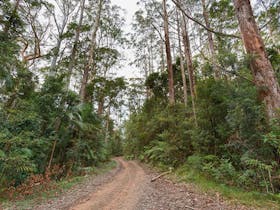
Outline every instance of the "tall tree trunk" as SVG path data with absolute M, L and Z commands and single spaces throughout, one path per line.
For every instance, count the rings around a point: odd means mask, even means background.
M 195 100 L 196 96 L 196 92 L 194 75 L 194 71 L 192 61 L 192 60 L 189 37 L 186 24 L 186 19 L 184 14 L 182 14 L 182 33 L 184 46 L 185 56 L 187 64 L 188 74 L 189 79 L 191 96 L 192 102 L 193 115 L 195 120 L 195 124 L 197 125 L 196 108 Z
M 49 76 L 55 76 L 55 69 L 59 55 L 61 45 L 62 41 L 61 35 L 59 35 L 56 45 L 54 49 L 54 53 L 51 63 L 50 69 Z
M 86 88 L 89 77 L 89 66 L 86 65 L 84 68 L 84 69 L 82 77 L 81 85 L 80 90 L 80 97 L 82 103 L 83 101 L 83 104 L 86 100 Z
M 97 113 L 99 116 L 102 116 L 104 112 L 104 97 L 102 96 L 103 97 L 99 98 L 98 102 L 98 106 Z
M 75 59 L 77 51 L 77 47 L 79 40 L 81 29 L 81 28 L 83 21 L 84 14 L 85 0 L 81 0 L 80 7 L 80 16 L 78 26 L 76 30 L 75 38 L 72 50 L 70 57 L 69 66 L 69 75 L 67 77 L 66 86 L 68 90 L 70 88 L 71 78 L 73 71 L 73 70 L 75 63 Z
M 164 27 L 165 37 L 166 55 L 167 60 L 168 76 L 169 95 L 169 102 L 171 105 L 175 104 L 175 100 L 174 83 L 173 75 L 172 58 L 170 46 L 169 31 L 168 19 L 168 15 L 166 5 L 166 0 L 163 0 L 162 4 L 163 4 Z
M 148 67 L 147 56 L 145 56 L 144 63 L 144 68 L 145 82 L 148 78 L 149 74 Z M 147 101 L 150 97 L 150 88 L 149 90 L 148 86 L 146 86 L 146 99 Z
M 190 81 L 190 85 L 191 93 L 192 91 L 194 98 L 196 95 L 196 87 L 194 76 L 194 70 L 192 61 L 192 57 L 189 38 L 187 27 L 186 24 L 186 19 L 183 13 L 182 15 L 182 32 L 184 47 L 185 56 L 187 64 L 189 76 Z
M 163 41 L 162 40 L 160 46 L 161 44 L 161 72 L 162 74 L 165 70 L 165 61 L 164 48 L 165 42 Z
M 212 32 L 208 31 L 207 32 L 208 38 L 209 48 L 213 63 L 214 71 L 214 75 L 215 79 L 219 79 L 221 75 L 220 69 L 217 66 L 217 60 L 215 54 L 215 49 L 214 45 L 213 36 Z M 205 0 L 200 0 L 202 1 L 203 11 L 203 15 L 206 27 L 211 28 L 209 18 L 209 13 L 208 13 L 206 5 Z
M 56 72 L 55 73 L 55 68 L 57 64 L 57 62 L 59 55 L 60 50 L 63 39 L 62 36 L 64 32 L 64 30 L 67 24 L 68 17 L 64 17 L 63 22 L 61 28 L 61 30 L 58 29 L 59 32 L 56 45 L 54 49 L 54 53 L 51 64 L 49 74 L 49 76 L 55 76 Z M 68 13 L 67 15 L 69 15 Z
M 180 26 L 181 28 L 180 21 L 178 11 L 177 9 L 176 11 L 177 25 L 178 41 L 179 50 L 180 56 L 180 65 L 182 80 L 183 86 L 183 90 L 184 96 L 183 94 L 185 107 L 187 107 L 188 100 L 187 97 L 188 97 L 187 92 L 187 85 L 185 72 L 184 63 L 182 48 L 181 41 L 181 33 Z
M 243 42 L 245 46 L 246 52 L 251 56 L 250 63 L 251 70 L 253 75 L 255 84 L 258 88 L 261 99 L 265 102 L 266 106 L 267 114 L 270 119 L 275 117 L 276 112 L 280 107 L 280 88 L 271 63 L 268 58 L 265 49 L 264 43 L 262 39 L 254 17 L 251 5 L 249 0 L 234 0 L 234 4 L 236 13 L 238 20 Z
M 110 121 L 110 113 L 111 109 L 110 111 L 110 106 L 109 104 L 108 109 L 106 116 L 106 125 L 105 130 L 106 128 L 105 133 L 105 140 L 104 138 L 105 142 L 106 143 L 107 143 L 109 138 L 109 127 L 110 123 L 109 125 Z
M 96 42 L 97 32 L 99 28 L 102 9 L 104 0 L 99 0 L 97 15 L 95 24 L 93 30 L 91 40 L 91 45 L 89 53 L 89 59 L 87 65 L 86 65 L 83 73 L 82 82 L 80 90 L 80 97 L 82 102 L 85 102 L 86 98 L 86 88 L 89 78 L 89 74 L 94 64 L 96 46 Z M 95 72 L 92 73 L 95 74 Z

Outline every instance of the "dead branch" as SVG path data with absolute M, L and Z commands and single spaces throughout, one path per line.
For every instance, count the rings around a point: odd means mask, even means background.
M 153 182 L 162 177 L 166 175 L 171 173 L 173 171 L 169 170 L 171 171 L 164 172 L 155 177 L 151 179 L 151 182 Z

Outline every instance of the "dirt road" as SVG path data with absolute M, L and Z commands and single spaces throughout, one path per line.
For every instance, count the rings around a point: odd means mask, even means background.
M 46 202 L 29 209 L 44 210 L 118 210 L 182 210 L 186 209 L 195 210 L 227 210 L 263 209 L 255 207 L 251 208 L 238 204 L 230 202 L 216 193 L 210 195 L 200 191 L 193 185 L 174 182 L 172 180 L 162 177 L 151 183 L 152 178 L 157 176 L 157 173 L 136 161 L 127 161 L 122 158 L 116 158 L 115 160 L 118 164 L 116 168 L 106 174 L 103 174 L 96 177 L 90 177 L 84 182 L 52 200 Z
M 71 210 L 78 210 L 101 209 L 105 210 L 120 209 L 134 209 L 138 202 L 139 198 L 141 198 L 143 193 L 144 193 L 143 189 L 147 182 L 148 178 L 143 169 L 139 165 L 132 161 L 125 161 L 121 158 L 114 159 L 118 162 L 121 168 L 120 172 L 115 176 L 114 181 L 108 183 L 104 185 L 96 192 L 92 194 L 85 200 L 81 202 L 82 203 L 77 205 Z

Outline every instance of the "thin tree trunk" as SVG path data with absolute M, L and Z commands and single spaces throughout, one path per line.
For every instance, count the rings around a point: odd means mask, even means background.
M 110 114 L 110 107 L 109 105 L 106 117 L 106 124 L 105 139 L 106 144 L 108 142 L 109 134 L 109 128 Z
M 84 69 L 84 70 L 81 83 L 80 92 L 80 97 L 82 102 L 84 103 L 86 100 L 86 88 L 89 77 L 89 67 L 87 64 Z
M 191 54 L 189 37 L 186 25 L 186 21 L 185 16 L 186 15 L 182 14 L 182 33 L 184 46 L 185 56 L 187 64 L 188 74 L 189 79 L 191 96 L 192 102 L 193 115 L 195 120 L 195 124 L 197 125 L 196 108 L 195 100 L 196 96 L 194 74 L 193 66 L 192 62 L 192 58 Z
M 269 120 L 270 119 L 276 116 L 277 111 L 280 107 L 280 90 L 278 82 L 274 71 L 272 65 L 267 56 L 265 49 L 264 43 L 262 39 L 254 17 L 251 5 L 249 0 L 234 0 L 234 4 L 236 13 L 238 20 L 243 42 L 247 53 L 251 56 L 250 63 L 251 70 L 253 75 L 255 84 L 258 88 L 259 93 L 261 98 L 266 105 L 266 109 Z
M 187 97 L 188 97 L 187 92 L 187 85 L 185 72 L 184 63 L 182 48 L 181 41 L 181 37 L 180 22 L 179 17 L 178 10 L 176 10 L 177 22 L 177 28 L 178 38 L 178 42 L 180 57 L 180 65 L 182 80 L 183 85 L 184 101 L 185 107 L 187 107 L 188 100 Z
M 76 31 L 75 38 L 72 50 L 70 57 L 69 68 L 69 75 L 67 77 L 66 86 L 68 90 L 70 88 L 71 78 L 73 71 L 73 70 L 75 63 L 75 59 L 77 51 L 78 50 L 77 47 L 79 40 L 81 29 L 81 28 L 83 21 L 84 14 L 85 0 L 81 0 L 80 7 L 81 10 L 80 15 L 78 26 Z
M 161 41 L 161 72 L 162 74 L 165 70 L 165 62 L 164 47 L 164 41 Z
M 151 73 L 155 72 L 154 71 L 154 61 L 153 63 L 154 59 L 153 54 L 154 56 L 153 49 L 153 42 L 152 44 L 153 39 L 151 37 L 150 42 L 150 51 L 151 65 Z
M 168 19 L 168 15 L 166 5 L 166 0 L 163 0 L 163 4 L 164 22 L 165 41 L 166 51 L 167 64 L 168 72 L 168 77 L 169 95 L 169 102 L 172 106 L 173 105 L 175 104 L 175 100 L 174 83 L 173 75 L 172 58 L 170 46 L 169 31 Z
M 185 56 L 188 68 L 188 70 L 190 81 L 190 88 L 193 93 L 194 97 L 196 97 L 196 87 L 194 76 L 194 71 L 193 67 L 191 51 L 189 37 L 187 28 L 186 24 L 186 20 L 184 14 L 182 14 L 182 33 L 184 46 Z
M 59 35 L 56 45 L 55 50 L 54 48 L 54 53 L 53 58 L 51 63 L 49 76 L 54 76 L 55 74 L 55 69 L 59 55 L 60 47 L 61 47 L 62 39 L 60 35 Z
M 217 66 L 217 62 L 215 52 L 215 48 L 213 39 L 213 35 L 212 32 L 208 31 L 207 32 L 208 38 L 209 48 L 213 63 L 214 71 L 214 75 L 215 79 L 219 79 L 221 75 L 220 69 Z M 211 28 L 209 18 L 209 14 L 207 10 L 205 0 L 202 0 L 203 11 L 203 15 L 205 23 L 208 28 Z
M 80 91 L 80 97 L 82 102 L 85 102 L 86 96 L 86 88 L 89 78 L 89 74 L 94 64 L 96 45 L 96 39 L 98 28 L 99 30 L 101 14 L 104 0 L 99 0 L 97 15 L 95 24 L 93 30 L 91 40 L 91 45 L 89 53 L 89 59 L 84 71 L 83 75 L 81 88 Z M 96 72 L 93 72 L 93 77 L 95 73 Z
M 144 68 L 145 80 L 147 80 L 149 75 L 148 66 L 147 58 L 145 55 L 144 64 L 145 65 Z M 150 97 L 150 88 L 149 90 L 148 86 L 146 86 L 146 99 L 147 101 Z
M 62 36 L 64 32 L 64 30 L 67 24 L 68 17 L 64 17 L 63 22 L 61 28 L 61 30 L 58 29 L 59 32 L 56 45 L 54 49 L 54 53 L 51 64 L 49 74 L 49 76 L 55 76 L 56 72 L 55 73 L 55 68 L 57 64 L 57 62 L 59 55 L 60 50 L 63 39 Z
M 99 116 L 103 115 L 104 109 L 104 97 L 103 96 L 99 99 L 98 103 L 98 107 L 97 112 Z
M 51 153 L 48 165 L 47 170 L 50 170 L 54 155 L 54 153 L 56 148 L 57 142 L 57 138 L 56 138 L 53 144 Z M 61 119 L 59 116 L 57 119 L 56 117 L 55 128 L 55 133 L 57 133 L 61 125 Z

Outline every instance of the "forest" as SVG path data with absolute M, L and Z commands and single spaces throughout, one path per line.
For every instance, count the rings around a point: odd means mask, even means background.
M 52 180 L 57 181 L 80 175 L 91 168 L 103 165 L 114 156 L 123 156 L 127 159 L 136 159 L 162 169 L 174 168 L 184 173 L 194 173 L 216 182 L 250 191 L 279 195 L 280 189 L 280 0 L 141 0 L 138 4 L 128 31 L 126 24 L 126 11 L 112 0 L 1 0 L 0 5 L 0 197 L 7 197 L 7 192 L 21 192 L 28 184 Z

